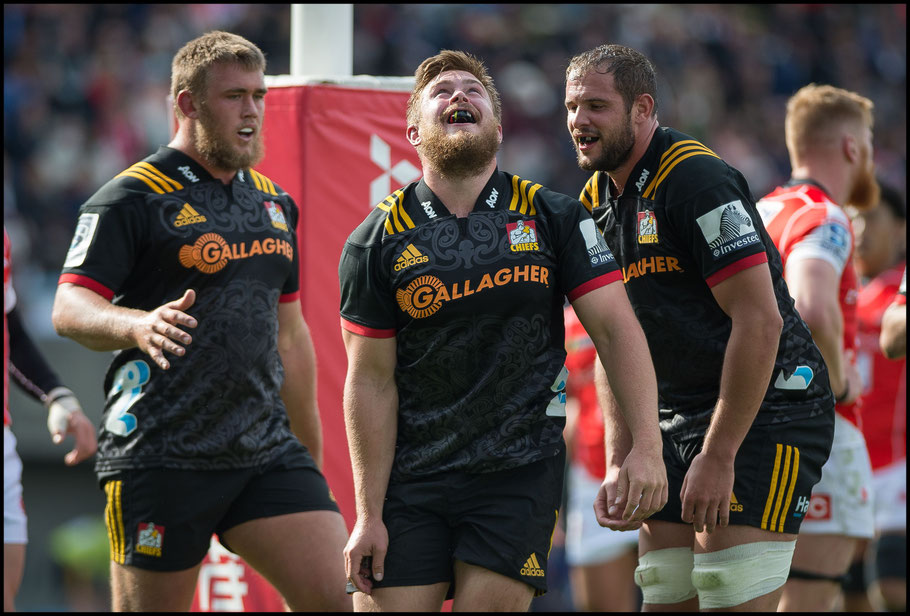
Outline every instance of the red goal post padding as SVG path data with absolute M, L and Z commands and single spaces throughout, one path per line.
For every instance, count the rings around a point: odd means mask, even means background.
M 265 160 L 255 168 L 278 184 L 292 196 L 300 209 L 298 233 L 302 311 L 314 341 L 318 366 L 318 398 L 323 429 L 324 472 L 350 530 L 355 520 L 352 474 L 343 417 L 342 396 L 347 363 L 339 326 L 339 302 L 338 264 L 345 239 L 377 203 L 393 191 L 421 177 L 416 151 L 406 139 L 406 104 L 414 78 L 358 76 L 337 79 L 313 77 L 268 76 L 264 132 L 266 151 Z

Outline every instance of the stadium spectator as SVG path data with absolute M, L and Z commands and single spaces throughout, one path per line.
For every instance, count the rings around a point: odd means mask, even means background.
M 900 193 L 890 185 L 880 181 L 881 196 L 875 208 L 859 209 L 848 206 L 855 232 L 855 263 L 861 286 L 857 300 L 858 333 L 857 342 L 857 362 L 863 385 L 860 423 L 866 442 L 873 471 L 873 495 L 876 537 L 850 568 L 849 577 L 854 584 L 851 589 L 845 588 L 845 610 L 850 611 L 872 604 L 877 611 L 906 611 L 906 362 L 904 358 L 889 360 L 884 355 L 879 344 L 883 313 L 897 296 L 905 266 L 906 204 Z
M 188 610 L 212 533 L 271 582 L 294 610 L 350 610 L 351 600 L 344 592 L 343 546 L 348 533 L 321 471 L 322 434 L 316 399 L 316 369 L 311 337 L 300 310 L 296 226 L 299 211 L 290 196 L 252 168 L 262 159 L 265 60 L 258 46 L 235 34 L 214 30 L 185 44 L 174 57 L 171 87 L 178 129 L 171 143 L 111 179 L 81 207 L 76 232 L 64 263 L 53 312 L 55 329 L 91 349 L 116 352 L 105 379 L 107 391 L 96 472 L 106 494 L 113 610 Z
M 834 441 L 820 481 L 815 485 L 796 548 L 790 573 L 779 607 L 780 611 L 827 611 L 833 608 L 858 542 L 873 536 L 872 471 L 864 437 L 859 427 L 862 383 L 856 364 L 857 319 L 856 304 L 858 285 L 853 259 L 854 245 L 852 225 L 844 207 L 847 203 L 864 210 L 876 206 L 880 191 L 874 172 L 872 136 L 873 102 L 857 93 L 826 85 L 809 84 L 798 90 L 787 103 L 785 134 L 792 167 L 791 179 L 758 201 L 758 209 L 783 261 L 785 280 L 797 308 L 825 360 L 836 405 Z
M 634 571 L 638 563 L 638 530 L 622 531 L 605 530 L 596 521 L 591 504 L 603 481 L 606 467 L 604 423 L 594 381 L 594 368 L 597 357 L 594 345 L 571 306 L 566 306 L 564 313 L 566 340 L 566 366 L 568 370 L 565 438 L 568 456 L 567 496 L 564 519 L 566 527 L 565 548 L 566 560 L 570 568 L 570 582 L 574 606 L 577 611 L 612 612 L 634 612 L 640 607 L 640 593 L 634 581 Z
M 348 358 L 345 392 L 345 418 L 353 469 L 357 519 L 345 552 L 347 572 L 356 590 L 355 609 L 438 611 L 451 592 L 453 611 L 526 611 L 534 596 L 547 592 L 547 560 L 561 505 L 565 457 L 565 357 L 562 307 L 568 296 L 605 363 L 631 434 L 631 451 L 617 478 L 622 504 L 610 503 L 611 524 L 634 525 L 664 505 L 667 482 L 660 464 L 654 378 L 643 335 L 625 296 L 614 261 L 589 216 L 575 200 L 499 169 L 495 156 L 502 139 L 500 97 L 482 61 L 462 52 L 445 50 L 424 60 L 415 72 L 415 84 L 407 105 L 407 138 L 418 152 L 424 177 L 389 196 L 348 237 L 339 264 L 342 333 Z
M 622 269 L 626 291 L 648 339 L 658 381 L 661 426 L 670 497 L 665 508 L 644 521 L 639 537 L 639 565 L 635 574 L 645 609 L 676 610 L 714 609 L 774 611 L 786 579 L 804 510 L 830 448 L 834 422 L 833 402 L 824 361 L 787 292 L 779 256 L 761 222 L 745 178 L 702 143 L 658 122 L 655 71 L 650 61 L 638 51 L 621 45 L 603 45 L 573 57 L 566 72 L 565 99 L 568 126 L 581 168 L 594 172 L 582 191 L 581 201 L 591 212 Z M 626 450 L 621 446 L 626 428 L 616 412 L 612 391 L 618 384 L 598 371 L 597 382 L 606 413 L 607 481 Z
M 16 384 L 27 394 L 44 405 L 48 411 L 47 426 L 54 444 L 61 444 L 67 434 L 75 437 L 74 448 L 63 457 L 66 465 L 73 466 L 91 457 L 97 449 L 95 428 L 84 414 L 78 400 L 72 391 L 65 386 L 34 343 L 24 327 L 17 306 L 17 298 L 12 279 L 12 257 L 9 237 L 4 226 L 4 498 L 4 611 L 15 611 L 15 601 L 24 571 L 28 537 L 27 518 L 22 497 L 22 462 L 16 450 L 16 439 L 11 429 L 12 422 L 9 410 L 9 375 L 13 376 Z

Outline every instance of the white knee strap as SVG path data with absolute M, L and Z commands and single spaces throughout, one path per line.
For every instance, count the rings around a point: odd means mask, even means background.
M 787 580 L 796 540 L 747 543 L 711 553 L 695 554 L 691 580 L 698 593 L 700 608 L 729 608 L 769 593 L 782 586 Z
M 693 549 L 684 547 L 652 550 L 640 557 L 634 576 L 635 582 L 642 590 L 644 604 L 672 604 L 688 600 L 696 595 L 696 590 L 692 583 L 691 574 L 693 567 Z

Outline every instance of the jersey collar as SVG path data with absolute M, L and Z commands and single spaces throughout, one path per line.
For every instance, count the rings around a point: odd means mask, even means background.
M 511 189 L 508 179 L 499 170 L 497 165 L 481 192 L 476 201 L 472 212 L 484 212 L 496 209 L 503 209 L 507 207 L 508 202 L 506 193 Z M 447 208 L 425 183 L 425 179 L 421 178 L 416 184 L 414 194 L 420 204 L 420 209 L 427 219 L 452 215 Z

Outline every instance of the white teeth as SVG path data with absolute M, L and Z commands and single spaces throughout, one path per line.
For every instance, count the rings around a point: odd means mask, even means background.
M 246 128 L 242 129 L 238 132 L 245 134 L 251 134 L 253 133 L 253 129 L 249 128 Z

